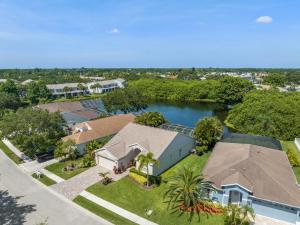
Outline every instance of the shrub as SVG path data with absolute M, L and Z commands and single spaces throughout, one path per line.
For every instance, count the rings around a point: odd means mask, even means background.
M 290 162 L 290 164 L 294 167 L 298 167 L 300 166 L 300 162 L 299 158 L 298 158 L 296 153 L 294 153 L 296 152 L 290 149 L 287 149 L 286 154 L 287 152 L 287 156 Z
M 157 112 L 146 112 L 141 114 L 135 118 L 135 122 L 139 124 L 148 126 L 157 127 L 165 123 L 166 121 L 164 117 L 161 113 Z
M 149 181 L 150 185 L 154 184 L 156 185 L 160 185 L 161 181 L 161 177 L 159 176 L 155 176 L 149 175 Z M 147 175 L 144 173 L 134 168 L 131 168 L 130 171 L 130 173 L 137 174 L 139 176 L 141 176 L 145 178 L 147 182 Z
M 196 146 L 196 149 L 195 147 L 197 155 L 203 155 L 206 151 L 207 153 L 208 147 L 208 146 Z
M 80 166 L 84 168 L 93 166 L 94 164 L 94 162 L 93 158 L 88 155 L 84 156 L 81 160 L 81 162 Z
M 129 172 L 129 177 L 130 177 L 140 184 L 145 185 L 146 185 L 147 181 L 147 177 L 146 179 L 145 177 L 134 172 Z

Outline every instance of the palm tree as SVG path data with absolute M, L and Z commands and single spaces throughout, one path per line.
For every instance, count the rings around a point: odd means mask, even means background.
M 142 154 L 139 155 L 137 161 L 138 159 L 139 165 L 139 170 L 140 172 L 143 167 L 146 167 L 147 171 L 147 188 L 149 185 L 149 168 L 148 168 L 150 164 L 155 165 L 159 165 L 159 161 L 154 159 L 153 158 L 153 154 L 152 152 L 148 152 L 146 155 Z
M 82 84 L 80 82 L 77 86 L 78 89 L 82 91 L 83 91 L 83 95 L 86 93 L 84 92 L 88 89 Z
M 232 204 L 229 204 L 227 208 L 224 223 L 225 221 L 225 225 L 246 225 L 250 224 L 251 219 L 255 219 L 253 218 L 255 217 L 253 209 L 250 207 L 245 205 L 240 207 L 240 206 Z
M 65 93 L 65 97 L 67 97 L 67 93 L 72 91 L 72 89 L 70 87 L 66 86 L 63 88 L 63 90 Z
M 113 180 L 109 177 L 108 176 L 109 172 L 100 172 L 99 175 L 102 179 L 101 178 L 101 183 L 105 185 L 106 185 L 112 181 Z
M 191 221 L 195 212 L 197 213 L 199 220 L 200 218 L 200 210 L 209 214 L 212 209 L 211 205 L 207 201 L 210 191 L 214 190 L 211 182 L 205 181 L 203 176 L 196 174 L 194 170 L 190 168 L 185 167 L 181 170 L 175 175 L 169 178 L 168 182 L 169 186 L 167 190 L 164 195 L 165 200 L 168 204 L 168 208 L 171 208 L 174 212 L 180 210 L 181 214 L 185 212 L 190 212 L 189 221 Z

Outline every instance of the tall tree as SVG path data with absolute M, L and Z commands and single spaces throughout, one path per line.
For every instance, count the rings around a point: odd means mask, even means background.
M 153 158 L 153 154 L 152 152 L 148 152 L 146 155 L 142 154 L 141 153 L 138 157 L 139 166 L 139 170 L 140 172 L 142 168 L 146 167 L 147 181 L 147 186 L 149 186 L 149 166 L 152 165 L 159 165 L 159 161 Z
M 168 208 L 174 211 L 177 211 L 189 213 L 189 221 L 191 221 L 195 213 L 200 217 L 200 213 L 205 213 L 209 213 L 209 210 L 206 212 L 206 210 L 201 210 L 207 205 L 206 200 L 208 197 L 210 191 L 214 190 L 211 182 L 205 180 L 203 176 L 198 174 L 191 168 L 184 167 L 183 170 L 178 171 L 175 175 L 169 178 L 167 191 L 164 194 L 164 198 L 168 204 Z
M 64 159 L 75 159 L 77 156 L 77 149 L 75 144 L 74 141 L 70 140 L 66 141 L 59 141 L 55 150 L 54 155 L 55 158 Z
M 218 92 L 218 96 L 219 100 L 224 102 L 228 104 L 235 104 L 241 102 L 245 94 L 254 89 L 254 87 L 252 83 L 245 79 L 227 76 L 226 76 L 221 79 L 220 80 L 220 86 Z
M 223 126 L 219 119 L 215 117 L 211 117 L 209 118 L 205 118 L 199 121 L 196 126 L 194 131 L 194 135 L 197 141 L 202 145 L 210 147 L 216 143 L 222 137 L 223 131 Z

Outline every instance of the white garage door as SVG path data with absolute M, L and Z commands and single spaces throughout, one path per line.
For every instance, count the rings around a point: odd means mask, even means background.
M 98 157 L 98 164 L 101 166 L 110 170 L 113 170 L 114 166 L 116 166 L 116 162 L 106 158 L 99 156 Z

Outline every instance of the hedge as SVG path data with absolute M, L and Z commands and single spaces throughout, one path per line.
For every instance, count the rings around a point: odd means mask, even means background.
M 145 177 L 138 174 L 134 172 L 129 172 L 129 177 L 130 177 L 132 178 L 140 184 L 145 185 L 147 182 L 147 178 L 145 178 Z

